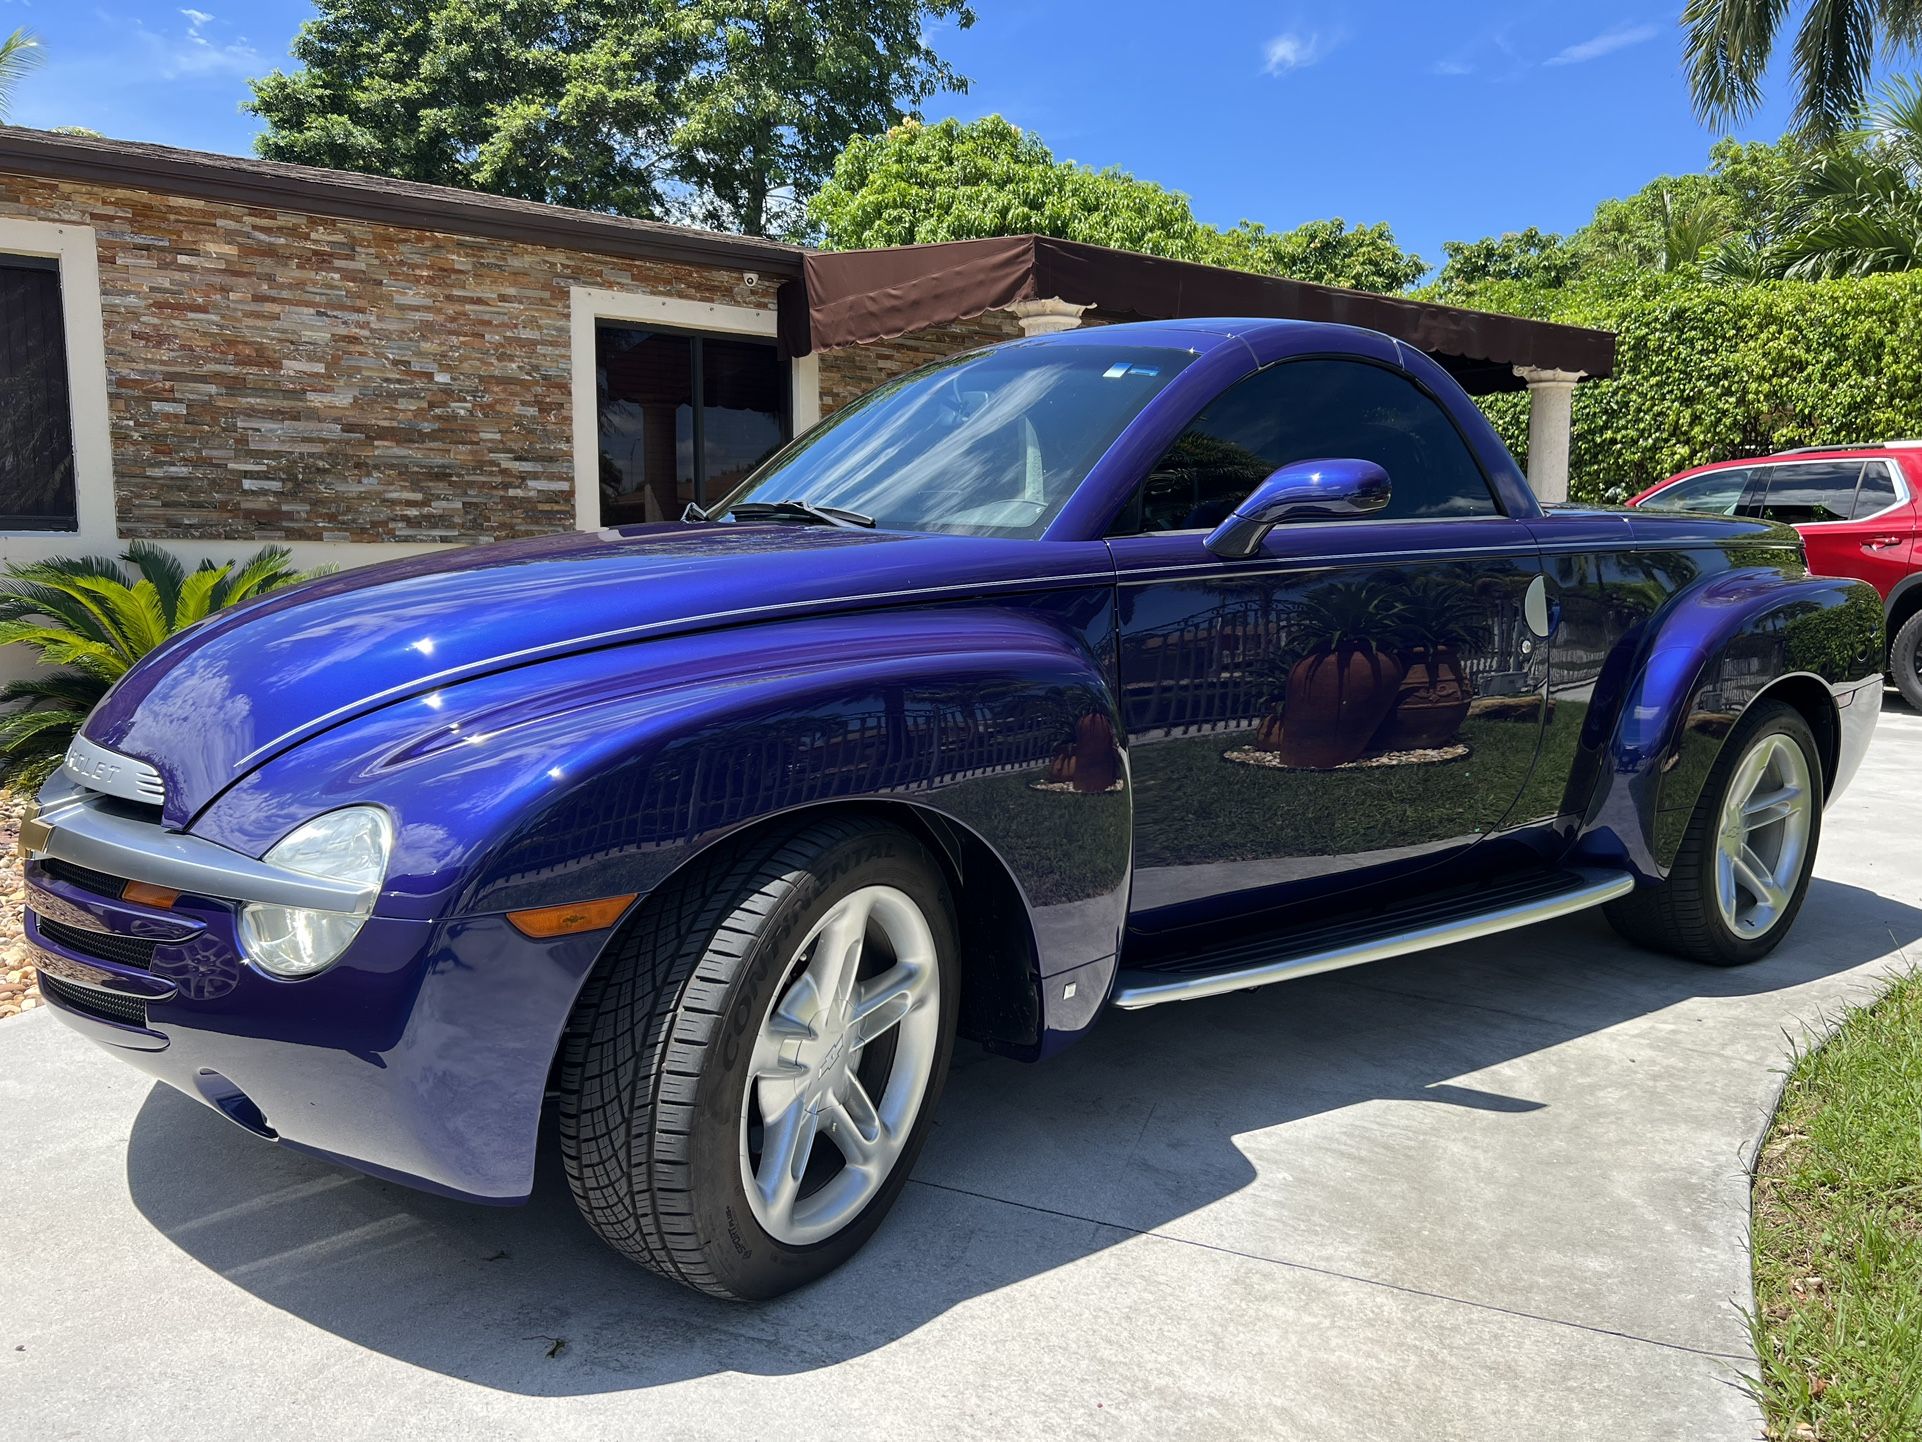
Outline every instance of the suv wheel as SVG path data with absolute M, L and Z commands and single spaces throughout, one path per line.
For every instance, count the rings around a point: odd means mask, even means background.
M 585 988 L 564 1045 L 560 1083 L 562 1156 L 577 1203 L 596 1232 L 615 1249 L 663 1275 L 724 1298 L 768 1298 L 812 1281 L 845 1261 L 877 1228 L 902 1188 L 926 1135 L 951 1055 L 957 1009 L 955 923 L 943 872 L 916 838 L 894 826 L 832 821 L 754 843 L 740 855 L 693 867 L 662 890 L 615 941 Z
M 1780 943 L 1803 902 L 1819 840 L 1822 816 L 1822 772 L 1814 736 L 1801 714 L 1785 703 L 1764 701 L 1750 709 L 1722 749 L 1693 814 L 1668 879 L 1658 885 L 1642 887 L 1605 908 L 1610 922 L 1628 939 L 1693 960 L 1716 965 L 1738 965 L 1762 959 Z
M 1922 610 L 1906 620 L 1894 635 L 1889 654 L 1889 672 L 1905 700 L 1914 708 L 1922 711 Z

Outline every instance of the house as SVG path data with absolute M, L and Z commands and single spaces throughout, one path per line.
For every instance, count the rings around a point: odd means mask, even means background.
M 116 552 L 134 537 L 170 543 L 192 558 L 242 556 L 267 541 L 290 545 L 299 563 L 348 565 L 430 547 L 676 517 L 686 502 L 716 499 L 782 441 L 891 375 L 965 347 L 1020 334 L 1138 317 L 1253 314 L 1345 320 L 1386 330 L 1435 355 L 1473 390 L 1533 389 L 1532 479 L 1545 496 L 1565 492 L 1569 395 L 1578 378 L 1606 376 L 1614 358 L 1610 335 L 1028 237 L 841 254 L 408 182 L 153 146 L 0 128 L 0 560 Z

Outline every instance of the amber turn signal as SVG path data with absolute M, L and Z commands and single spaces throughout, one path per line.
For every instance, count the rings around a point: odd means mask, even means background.
M 546 939 L 602 929 L 613 925 L 636 898 L 637 892 L 595 900 L 509 912 L 506 919 L 525 936 L 537 939 Z
M 122 893 L 122 900 L 159 909 L 171 909 L 181 893 L 176 890 L 142 882 L 130 881 L 125 884 Z

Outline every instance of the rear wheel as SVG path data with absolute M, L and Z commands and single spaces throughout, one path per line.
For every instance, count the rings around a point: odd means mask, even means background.
M 1608 906 L 1605 914 L 1620 933 L 1640 944 L 1713 965 L 1738 965 L 1762 959 L 1783 939 L 1804 899 L 1820 835 L 1822 774 L 1815 739 L 1802 715 L 1785 703 L 1764 702 L 1751 709 L 1725 744 L 1696 806 L 1669 877 L 1660 885 L 1645 886 Z
M 563 1051 L 560 1134 L 569 1181 L 585 1217 L 610 1246 L 657 1272 L 720 1297 L 765 1299 L 809 1282 L 844 1262 L 876 1229 L 900 1192 L 925 1137 L 951 1054 L 956 1015 L 955 924 L 943 873 L 919 841 L 894 826 L 833 821 L 762 841 L 741 856 L 696 868 L 663 891 L 616 942 L 583 993 Z
M 1889 652 L 1889 671 L 1904 698 L 1912 707 L 1922 710 L 1922 610 L 1918 610 L 1896 632 Z

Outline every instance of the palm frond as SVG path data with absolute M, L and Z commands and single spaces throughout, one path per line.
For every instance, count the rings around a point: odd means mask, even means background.
M 1738 120 L 1750 114 L 1761 102 L 1760 80 L 1769 62 L 1787 6 L 1787 0 L 1686 0 L 1682 20 L 1685 32 L 1685 57 L 1694 109 L 1703 121 Z
M 1794 43 L 1794 69 L 1799 84 L 1795 116 L 1798 127 L 1814 137 L 1833 137 L 1846 131 L 1858 115 L 1869 79 L 1876 45 L 1875 26 L 1881 6 L 1860 0 L 1810 0 Z
M 163 615 L 170 624 L 175 614 L 179 595 L 187 573 L 177 558 L 162 548 L 147 540 L 133 540 L 123 557 L 144 580 L 152 584 L 158 596 Z
M 186 578 L 180 589 L 174 615 L 175 631 L 183 630 L 205 618 L 214 608 L 214 595 L 225 580 L 231 568 L 228 563 L 217 566 L 204 566 Z
M 0 687 L 0 704 L 22 702 L 35 703 L 46 702 L 88 712 L 106 692 L 109 684 L 101 678 L 76 670 L 54 670 L 16 679 Z
M 41 62 L 43 55 L 37 40 L 32 33 L 23 29 L 16 29 L 0 42 L 0 121 L 5 121 L 9 111 L 9 95 L 15 83 L 25 74 Z

